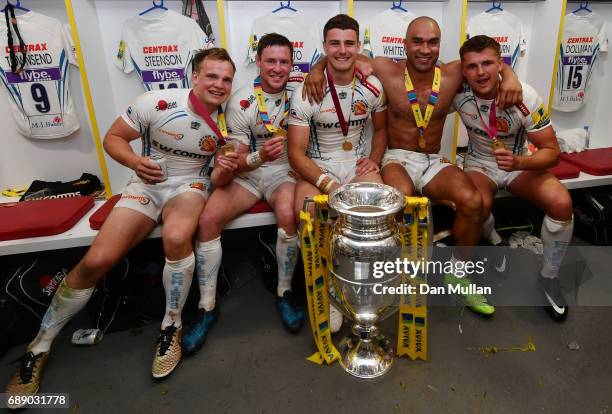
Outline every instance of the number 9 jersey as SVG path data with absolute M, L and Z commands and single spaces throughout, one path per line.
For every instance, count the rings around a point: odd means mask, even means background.
M 17 26 L 25 43 L 26 53 L 24 69 L 19 74 L 11 72 L 10 57 L 11 49 L 7 42 L 7 28 L 4 24 L 0 25 L 0 45 L 2 56 L 0 60 L 0 78 L 8 91 L 8 96 L 18 131 L 24 136 L 41 139 L 61 138 L 71 134 L 79 128 L 79 123 L 68 89 L 69 64 L 77 65 L 75 51 L 71 38 L 58 20 L 31 11 L 17 17 Z M 12 50 L 20 64 L 24 57 L 17 37 L 13 34 L 15 41 Z

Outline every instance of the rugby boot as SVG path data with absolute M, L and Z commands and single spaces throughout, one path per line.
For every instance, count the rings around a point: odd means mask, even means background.
M 208 332 L 217 319 L 219 314 L 218 307 L 216 306 L 211 311 L 207 311 L 204 309 L 198 309 L 194 323 L 191 326 L 189 330 L 185 335 L 183 339 L 182 346 L 183 353 L 186 355 L 191 355 L 198 351 L 204 345 Z
M 50 352 L 45 352 L 35 355 L 31 352 L 27 352 L 21 359 L 21 362 L 6 388 L 6 399 L 7 407 L 11 409 L 16 409 L 24 407 L 27 403 L 17 404 L 9 404 L 9 397 L 14 396 L 27 396 L 36 394 L 39 388 L 41 377 Z
M 486 298 L 483 294 L 470 293 L 465 294 L 457 294 L 456 297 L 460 303 L 478 314 L 485 316 L 491 316 L 495 311 L 494 306 L 488 303 Z M 460 278 L 450 273 L 446 273 L 444 279 L 444 283 L 446 286 L 451 285 L 455 286 L 458 285 L 466 289 L 473 283 L 471 281 L 467 276 Z
M 293 333 L 299 332 L 303 324 L 304 320 L 303 312 L 295 305 L 295 301 L 292 292 L 289 290 L 284 292 L 283 297 L 276 297 L 276 307 L 281 317 L 283 325 L 286 329 Z
M 160 332 L 157 342 L 155 354 L 152 365 L 152 376 L 157 379 L 166 377 L 174 370 L 180 361 L 182 356 L 181 347 L 182 328 L 176 328 L 173 324 L 160 331 Z
M 546 300 L 549 305 L 545 306 L 546 311 L 555 321 L 560 322 L 564 321 L 567 317 L 569 310 L 568 306 L 561 289 L 560 283 L 558 278 L 546 278 L 540 276 L 539 280 L 544 292 Z

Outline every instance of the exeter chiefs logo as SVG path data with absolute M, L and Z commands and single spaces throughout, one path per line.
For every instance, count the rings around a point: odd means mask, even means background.
M 501 132 L 505 132 L 505 133 L 509 132 L 510 128 L 509 122 L 504 118 L 500 117 L 499 116 L 496 120 L 497 130 Z
M 205 135 L 207 136 L 202 137 L 199 142 L 198 144 L 200 148 L 201 151 L 206 152 L 212 152 L 216 151 L 217 147 L 217 143 L 215 138 L 214 137 L 210 135 Z
M 365 115 L 367 112 L 367 104 L 362 100 L 356 100 L 352 105 L 352 112 L 357 116 L 361 115 Z

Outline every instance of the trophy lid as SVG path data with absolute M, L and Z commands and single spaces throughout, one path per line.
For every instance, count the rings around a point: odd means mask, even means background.
M 353 216 L 374 218 L 396 213 L 401 210 L 404 205 L 404 198 L 399 190 L 385 184 L 361 182 L 347 184 L 338 188 L 331 193 L 329 199 L 329 205 L 339 213 L 347 214 Z

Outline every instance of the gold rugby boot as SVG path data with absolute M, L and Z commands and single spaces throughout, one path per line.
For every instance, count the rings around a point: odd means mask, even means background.
M 158 339 L 154 358 L 152 366 L 152 376 L 157 379 L 166 377 L 174 370 L 180 361 L 182 356 L 181 344 L 182 336 L 182 328 L 176 328 L 174 324 L 161 331 Z
M 39 388 L 41 377 L 50 352 L 45 352 L 35 355 L 31 352 L 28 352 L 22 357 L 21 362 L 6 388 L 6 401 L 8 408 L 13 409 L 21 408 L 26 405 L 25 403 L 19 404 L 9 404 L 9 398 L 12 396 L 28 396 L 36 394 Z

